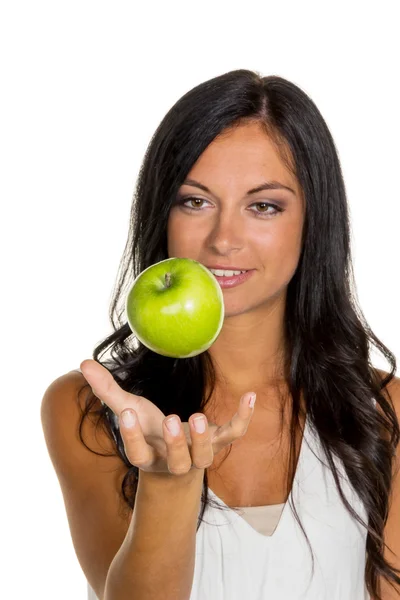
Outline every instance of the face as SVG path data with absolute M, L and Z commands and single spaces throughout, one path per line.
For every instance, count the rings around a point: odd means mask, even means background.
M 285 298 L 287 286 L 296 270 L 301 250 L 301 241 L 304 218 L 304 204 L 300 188 L 295 178 L 286 167 L 273 143 L 258 123 L 244 124 L 216 138 L 205 150 L 193 166 L 184 183 L 179 189 L 176 201 L 170 211 L 167 230 L 168 242 L 168 256 L 191 258 L 209 267 L 216 265 L 232 266 L 241 270 L 253 270 L 250 277 L 241 284 L 229 289 L 223 287 L 225 318 L 274 305 L 277 297 Z M 272 181 L 292 189 L 266 189 L 251 193 L 253 189 Z M 208 192 L 195 184 L 207 187 Z

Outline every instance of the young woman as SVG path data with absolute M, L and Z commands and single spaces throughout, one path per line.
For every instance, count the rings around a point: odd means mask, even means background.
M 93 359 L 84 360 L 79 370 L 62 375 L 49 385 L 42 402 L 42 421 L 48 448 L 62 489 L 74 547 L 93 596 L 103 600 L 242 600 L 355 600 L 400 598 L 400 502 L 399 451 L 400 379 L 395 376 L 396 358 L 370 329 L 357 302 L 351 261 L 349 213 L 340 163 L 331 134 L 315 104 L 299 87 L 282 78 L 238 69 L 207 81 L 188 92 L 170 109 L 153 136 L 143 161 L 132 209 L 132 224 L 111 309 L 113 333 L 93 350 Z M 153 353 L 134 338 L 122 309 L 130 283 L 143 269 L 168 257 L 191 257 L 211 269 L 250 271 L 243 279 L 215 272 L 223 291 L 226 318 L 218 339 L 206 352 L 188 359 L 173 359 Z M 371 344 L 390 362 L 391 372 L 378 371 L 370 361 Z M 248 402 L 254 392 L 257 398 L 255 405 Z M 109 359 L 100 360 L 108 349 Z

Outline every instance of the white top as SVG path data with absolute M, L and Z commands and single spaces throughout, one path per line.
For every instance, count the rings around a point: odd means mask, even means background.
M 280 504 L 251 507 L 242 507 L 238 508 L 242 516 L 250 526 L 264 536 L 268 536 L 272 534 L 278 523 L 285 503 Z M 89 584 L 88 585 L 88 600 L 98 600 L 98 598 Z M 210 495 L 216 498 L 216 496 L 209 487 Z M 213 598 L 208 599 L 213 600 Z
M 239 514 L 230 508 L 222 510 L 207 505 L 196 539 L 194 576 L 190 600 L 284 600 L 370 600 L 365 583 L 366 549 L 367 530 L 349 514 L 341 499 L 317 433 L 307 417 L 292 490 L 294 505 L 312 548 L 314 556 L 314 574 L 312 578 L 312 560 L 305 536 L 295 518 L 289 502 L 279 505 L 239 508 Z M 367 513 L 361 499 L 350 483 L 341 461 L 334 457 L 344 495 L 360 517 L 368 522 Z M 209 495 L 223 507 L 228 506 L 209 488 Z M 88 583 L 88 600 L 98 599 Z
M 367 530 L 349 514 L 341 499 L 318 436 L 307 418 L 292 490 L 295 508 L 309 539 L 314 555 L 314 576 L 311 580 L 312 561 L 306 539 L 292 512 L 290 504 L 286 502 L 274 532 L 270 535 L 263 535 L 233 510 L 223 511 L 208 506 L 203 517 L 208 523 L 202 523 L 197 533 L 194 578 L 190 600 L 265 600 L 370 600 L 365 583 L 366 547 Z M 338 470 L 343 492 L 352 507 L 364 521 L 368 519 L 363 503 L 349 482 L 342 463 L 335 456 L 334 461 Z M 215 498 L 222 506 L 227 506 L 214 494 Z

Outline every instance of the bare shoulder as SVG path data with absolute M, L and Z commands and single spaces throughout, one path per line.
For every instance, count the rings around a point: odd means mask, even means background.
M 399 416 L 400 402 L 400 377 L 394 376 L 384 388 L 383 393 L 392 400 L 393 404 L 398 416 Z M 382 382 L 389 376 L 389 373 L 386 371 L 378 369 L 375 369 L 380 378 Z
M 388 503 L 388 515 L 385 523 L 384 532 L 384 541 L 386 545 L 384 549 L 384 558 L 395 568 L 400 570 L 400 522 L 399 518 L 400 510 L 400 442 L 393 455 L 391 488 Z M 391 401 L 399 423 L 400 425 L 400 378 L 394 376 L 385 389 L 388 393 L 386 395 Z M 400 597 L 400 585 L 395 585 L 396 593 L 384 578 L 380 575 L 379 580 L 379 586 L 382 599 L 387 599 Z M 389 375 L 384 371 L 379 371 L 379 375 L 384 379 Z
M 82 420 L 82 410 L 85 404 L 85 398 L 91 389 L 82 373 L 74 370 L 60 376 L 50 383 L 44 394 L 41 405 L 41 420 L 47 448 L 61 488 L 72 538 L 77 557 L 85 575 L 98 597 L 102 597 L 107 574 L 110 564 L 121 545 L 128 530 L 132 512 L 123 499 L 122 494 L 122 482 L 129 468 L 117 453 L 112 439 L 103 427 L 97 425 L 97 419 L 91 413 Z M 101 408 L 101 402 L 97 397 L 93 409 Z
M 382 391 L 383 394 L 386 398 L 392 405 L 397 417 L 397 420 L 400 426 L 400 377 L 394 376 L 385 386 Z M 375 369 L 382 382 L 389 376 L 389 372 L 378 369 Z M 381 407 L 377 406 L 378 410 L 383 414 Z M 399 452 L 400 450 L 400 444 L 399 446 Z M 386 435 L 387 438 L 387 432 Z
M 45 435 L 52 441 L 52 434 L 62 434 L 63 440 L 71 443 L 75 441 L 80 443 L 84 449 L 79 433 L 82 417 L 82 412 L 85 406 L 86 398 L 90 395 L 93 401 L 89 417 L 82 421 L 81 434 L 86 444 L 96 451 L 107 450 L 116 454 L 113 442 L 107 433 L 100 427 L 96 427 L 96 420 L 93 413 L 102 407 L 100 400 L 91 394 L 91 388 L 82 373 L 78 370 L 73 370 L 60 376 L 50 383 L 44 394 L 41 405 L 41 417 Z
M 382 381 L 388 377 L 389 376 L 389 372 L 382 370 L 376 368 L 375 370 L 380 377 Z M 389 387 L 398 386 L 400 385 L 400 378 L 396 376 L 394 376 L 391 380 L 388 385 Z
M 82 419 L 82 412 L 91 389 L 83 374 L 77 370 L 73 370 L 56 378 L 45 391 L 41 405 L 41 416 L 43 429 L 50 456 L 59 478 L 74 476 L 84 475 L 84 480 L 90 482 L 91 475 L 96 476 L 97 471 L 115 473 L 115 485 L 119 484 L 121 479 L 129 469 L 116 451 L 114 443 L 109 434 L 103 427 L 99 426 L 94 412 L 102 407 L 100 400 L 91 394 L 94 399 L 94 403 L 88 416 Z

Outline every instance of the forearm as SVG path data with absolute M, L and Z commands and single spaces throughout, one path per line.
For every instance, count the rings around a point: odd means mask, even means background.
M 189 600 L 193 581 L 197 522 L 199 512 L 204 470 L 195 469 L 185 475 L 179 476 L 140 472 L 135 504 L 130 526 L 124 541 L 110 566 L 105 587 L 104 600 L 157 600 L 161 597 L 165 600 Z

